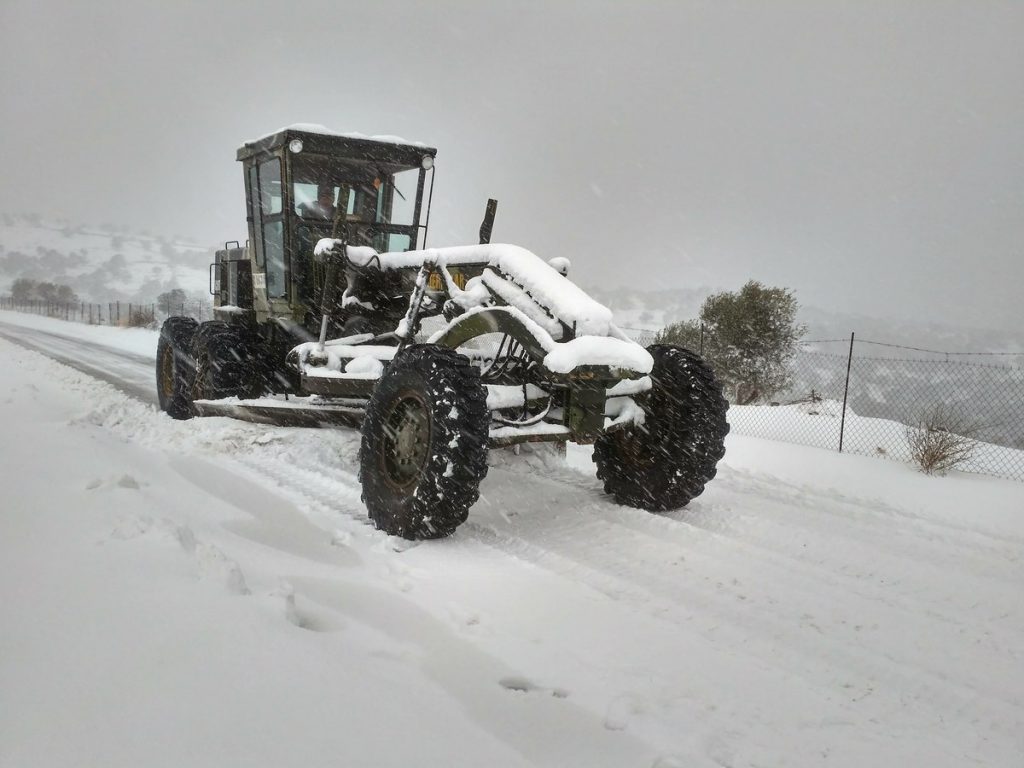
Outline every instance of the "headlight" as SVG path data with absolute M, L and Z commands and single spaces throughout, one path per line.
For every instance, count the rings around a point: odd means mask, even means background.
M 303 143 L 301 139 L 296 138 L 290 141 L 289 145 L 289 149 L 291 152 L 296 154 L 301 152 L 303 148 Z
M 434 158 L 429 155 L 424 155 L 422 159 L 422 167 L 427 170 L 432 169 L 434 162 Z

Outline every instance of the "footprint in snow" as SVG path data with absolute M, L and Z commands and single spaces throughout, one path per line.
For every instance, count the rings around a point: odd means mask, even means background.
M 526 678 L 517 676 L 509 676 L 499 680 L 499 685 L 507 690 L 524 693 L 539 692 L 547 693 L 557 698 L 566 698 L 570 695 L 568 691 L 560 688 L 549 688 L 538 685 Z
M 104 480 L 100 478 L 95 478 L 89 481 L 85 486 L 85 490 L 95 490 L 106 487 L 118 488 L 130 490 L 140 490 L 143 484 L 139 481 L 130 475 L 126 474 L 115 480 Z
M 284 601 L 284 612 L 285 618 L 288 622 L 301 629 L 313 632 L 335 632 L 344 628 L 344 623 L 322 611 L 316 611 L 304 601 L 301 609 L 297 602 L 294 587 L 285 581 L 271 595 L 275 597 L 281 597 Z
M 128 514 L 121 518 L 112 532 L 110 536 L 112 539 L 123 540 L 127 541 L 145 535 L 151 528 L 154 522 L 149 517 L 142 515 Z
M 125 489 L 138 490 L 141 488 L 140 484 L 136 479 L 131 476 L 126 474 L 116 481 L 117 487 Z
M 621 695 L 612 700 L 607 709 L 604 724 L 605 729 L 619 731 L 626 730 L 630 721 L 634 716 L 647 712 L 647 707 L 641 699 L 631 695 Z
M 225 555 L 220 549 L 213 545 L 197 542 L 194 553 L 199 564 L 201 575 L 221 581 L 229 592 L 239 595 L 246 595 L 250 594 L 243 572 L 237 562 Z

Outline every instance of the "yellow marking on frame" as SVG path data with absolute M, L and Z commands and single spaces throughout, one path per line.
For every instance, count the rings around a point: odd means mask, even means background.
M 428 280 L 428 289 L 435 291 L 441 291 L 445 289 L 445 282 L 440 272 L 435 271 L 430 273 Z M 458 288 L 464 290 L 467 280 L 465 274 L 458 270 L 448 270 L 452 280 Z

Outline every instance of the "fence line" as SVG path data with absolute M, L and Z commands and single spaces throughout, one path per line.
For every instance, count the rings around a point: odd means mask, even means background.
M 910 442 L 928 416 L 938 410 L 971 434 L 974 452 L 958 469 L 1024 481 L 1024 352 L 950 352 L 859 338 L 852 333 L 844 338 L 807 340 L 800 343 L 789 365 L 790 382 L 783 390 L 772 393 L 771 399 L 746 405 L 730 404 L 729 419 L 734 433 L 904 461 L 912 461 Z M 715 368 L 713 338 L 704 327 L 693 345 Z M 633 339 L 644 346 L 656 341 L 656 330 L 623 328 Z
M 155 328 L 162 319 L 174 315 L 191 316 L 200 321 L 213 319 L 212 304 L 200 301 L 190 301 L 179 303 L 144 303 L 119 301 L 103 303 L 81 302 L 59 302 L 30 299 L 18 299 L 8 296 L 0 296 L 0 309 L 34 314 L 87 324 L 129 327 L 144 327 Z
M 912 461 L 911 441 L 921 430 L 954 432 L 970 439 L 974 449 L 971 457 L 956 468 L 964 471 L 1024 481 L 1024 353 L 959 352 L 953 353 L 858 339 L 854 334 L 845 339 L 801 344 L 790 364 L 790 382 L 784 390 L 774 393 L 769 402 L 730 406 L 729 418 L 733 432 L 906 462 Z M 870 354 L 875 346 L 899 351 L 899 357 Z M 844 345 L 843 350 L 823 351 L 816 344 Z M 929 422 L 929 418 L 940 411 L 947 424 Z M 990 363 L 995 355 L 1008 362 Z

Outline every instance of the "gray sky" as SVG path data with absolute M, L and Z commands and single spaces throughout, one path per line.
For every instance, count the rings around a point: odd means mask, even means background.
M 545 257 L 569 256 L 578 283 L 736 288 L 749 278 L 794 288 L 801 303 L 839 310 L 1010 329 L 1024 327 L 1024 3 L 963 2 L 578 2 L 517 3 L 437 2 L 90 2 L 0 0 L 0 144 L 3 160 L 0 210 L 48 213 L 87 223 L 115 222 L 209 242 L 245 238 L 242 177 L 233 152 L 242 141 L 297 121 L 424 141 L 439 149 L 430 245 L 474 243 L 487 196 L 500 199 L 494 240 L 518 243 Z

